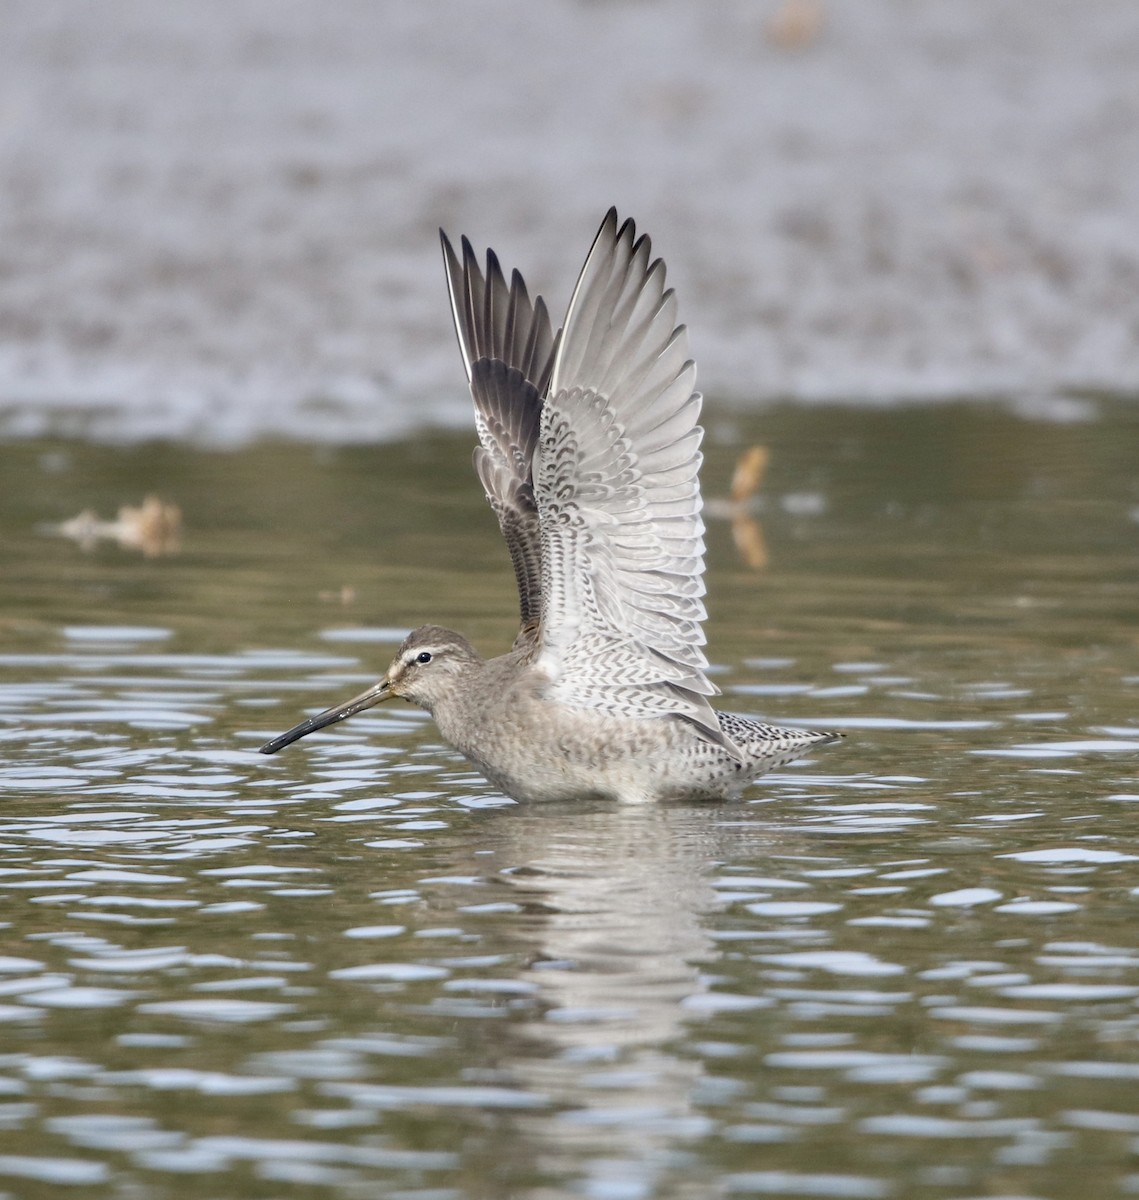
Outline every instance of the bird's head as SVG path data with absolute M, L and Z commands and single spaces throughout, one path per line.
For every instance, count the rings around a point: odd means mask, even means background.
M 438 703 L 452 693 L 461 676 L 483 661 L 464 636 L 443 627 L 428 625 L 416 629 L 404 640 L 382 679 L 356 697 L 309 718 L 260 747 L 260 753 L 272 754 L 308 734 L 354 715 L 396 695 L 432 712 Z

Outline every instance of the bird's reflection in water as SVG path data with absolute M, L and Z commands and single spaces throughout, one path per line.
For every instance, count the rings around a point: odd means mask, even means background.
M 757 820 L 755 833 L 741 832 L 737 805 L 678 805 L 517 808 L 495 827 L 490 844 L 511 894 L 528 916 L 518 921 L 527 936 L 530 967 L 521 976 L 536 987 L 541 1015 L 515 1030 L 523 1036 L 507 1068 L 518 1084 L 550 1098 L 550 1109 L 522 1118 L 536 1145 L 565 1147 L 564 1162 L 550 1165 L 574 1171 L 586 1160 L 600 1174 L 586 1190 L 635 1179 L 643 1186 L 675 1157 L 679 1145 L 708 1133 L 708 1119 L 693 1106 L 694 1093 L 704 1077 L 702 1064 L 675 1051 L 710 984 L 704 972 L 719 956 L 704 920 L 721 905 L 714 884 L 716 864 L 741 853 L 741 844 L 767 836 Z

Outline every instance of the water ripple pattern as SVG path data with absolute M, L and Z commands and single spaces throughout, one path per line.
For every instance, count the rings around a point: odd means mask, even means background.
M 736 804 L 523 806 L 507 801 L 442 744 L 423 713 L 393 705 L 313 737 L 269 761 L 255 750 L 268 734 L 373 680 L 414 615 L 466 621 L 489 648 L 514 634 L 494 520 L 446 482 L 466 471 L 467 442 L 415 447 L 427 468 L 355 452 L 331 458 L 152 454 L 185 484 L 186 542 L 182 558 L 146 561 L 16 533 L 0 549 L 0 1193 L 14 1197 L 473 1200 L 699 1200 L 729 1197 L 1100 1200 L 1138 1191 L 1139 971 L 1135 752 L 1139 690 L 1133 619 L 1134 540 L 1130 425 L 1061 433 L 975 409 L 945 415 L 938 447 L 1030 446 L 1009 496 L 974 500 L 988 475 L 923 467 L 907 489 L 885 466 L 918 457 L 928 429 L 897 453 L 898 428 L 873 413 L 763 418 L 779 447 L 771 487 L 804 487 L 796 461 L 823 461 L 824 513 L 763 510 L 771 563 L 760 575 L 736 561 L 724 528 L 709 527 L 716 613 L 708 631 L 724 707 L 849 733 L 843 746 L 771 775 Z M 27 505 L 47 503 L 34 480 L 56 479 L 65 513 L 107 461 L 123 475 L 140 461 L 70 446 L 70 472 L 43 475 L 59 447 L 40 447 L 10 471 Z M 266 462 L 287 462 L 301 501 L 280 500 Z M 260 550 L 279 503 L 287 506 L 287 547 Z M 420 506 L 403 503 L 422 469 L 445 482 Z M 376 499 L 366 522 L 337 490 L 345 482 Z M 710 440 L 711 487 L 733 458 Z M 311 512 L 344 512 L 335 544 Z

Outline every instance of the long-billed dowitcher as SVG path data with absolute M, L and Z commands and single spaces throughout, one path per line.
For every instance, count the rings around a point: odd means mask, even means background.
M 475 406 L 475 467 L 509 548 L 520 595 L 521 627 L 510 652 L 485 661 L 462 635 L 432 624 L 416 629 L 405 639 L 383 678 L 357 697 L 309 718 L 260 748 L 267 755 L 306 735 L 397 695 L 430 711 L 443 737 L 507 794 L 524 801 L 601 795 L 627 801 L 730 796 L 759 775 L 842 735 L 770 725 L 713 710 L 703 643 L 703 529 L 698 476 L 701 396 L 694 391 L 695 369 L 662 261 L 651 257 L 650 241 L 611 209 L 601 225 L 572 295 L 562 329 L 555 335 L 543 300 L 531 300 L 517 270 L 508 285 L 494 251 L 487 251 L 485 274 L 465 237 L 460 257 L 440 232 L 457 337 Z

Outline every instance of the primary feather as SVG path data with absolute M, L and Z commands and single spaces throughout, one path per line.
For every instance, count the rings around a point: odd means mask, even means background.
M 676 324 L 676 300 L 647 236 L 637 237 L 632 220 L 619 226 L 611 209 L 600 229 L 571 298 L 555 359 L 534 462 L 534 487 L 542 539 L 542 595 L 539 666 L 551 677 L 553 694 L 564 704 L 644 717 L 672 714 L 687 718 L 712 740 L 731 746 L 706 698 L 717 690 L 707 677 L 703 643 L 704 545 L 699 484 L 700 404 L 685 328 Z
M 514 270 L 509 288 L 496 255 L 488 249 L 485 276 L 466 237 L 461 240 L 461 262 L 445 234 L 440 231 L 455 326 L 475 408 L 476 428 L 480 443 L 473 454 L 476 471 L 497 517 L 512 560 L 520 599 L 521 641 L 534 640 L 541 614 L 541 536 L 532 479 L 532 463 L 539 433 L 542 405 L 553 367 L 556 342 L 542 297 L 531 302 L 521 275 Z

